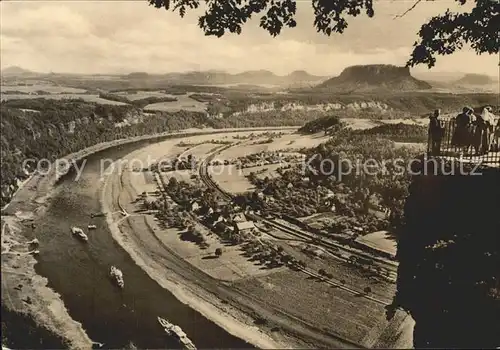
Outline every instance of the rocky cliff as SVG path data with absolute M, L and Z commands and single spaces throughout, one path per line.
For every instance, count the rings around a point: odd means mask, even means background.
M 339 76 L 329 79 L 317 86 L 317 90 L 329 90 L 343 92 L 352 92 L 378 90 L 397 91 L 411 91 L 432 89 L 432 87 L 429 83 L 416 79 L 411 75 L 408 67 L 401 67 L 390 65 L 360 65 L 349 67 L 343 70 Z
M 423 173 L 413 178 L 405 208 L 405 223 L 399 235 L 397 256 L 399 261 L 397 289 L 394 305 L 410 312 L 416 323 L 414 330 L 414 347 L 420 348 L 496 348 L 500 343 L 498 330 L 500 328 L 500 244 L 498 238 L 500 230 L 500 170 L 492 168 L 476 169 L 462 165 L 430 162 L 427 168 L 421 167 L 415 170 Z

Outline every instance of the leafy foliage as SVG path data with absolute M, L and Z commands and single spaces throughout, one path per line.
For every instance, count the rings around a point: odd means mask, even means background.
M 135 106 L 139 108 L 143 108 L 150 104 L 164 102 L 173 102 L 177 101 L 177 98 L 169 97 L 168 96 L 162 97 L 151 96 L 140 99 L 130 100 L 125 97 L 114 94 L 104 93 L 100 93 L 98 97 L 109 100 L 121 102 L 126 104 L 130 104 Z
M 363 228 L 365 232 L 387 229 L 400 224 L 403 205 L 408 192 L 410 177 L 407 172 L 396 165 L 407 165 L 416 156 L 416 150 L 395 147 L 394 142 L 390 140 L 391 134 L 383 135 L 379 133 L 375 135 L 365 134 L 350 130 L 344 130 L 334 133 L 329 141 L 313 149 L 305 150 L 306 162 L 311 168 L 301 166 L 284 168 L 278 171 L 281 177 L 260 179 L 254 174 L 250 174 L 249 179 L 264 195 L 273 197 L 275 201 L 267 201 L 254 194 L 249 203 L 259 209 L 293 217 L 304 217 L 323 212 L 331 212 L 333 205 L 336 219 L 328 225 L 328 231 L 338 233 L 358 227 Z M 363 168 L 363 164 L 368 164 L 367 160 L 375 161 L 378 168 L 368 171 Z M 387 209 L 390 213 L 389 217 L 379 215 Z M 414 136 L 411 133 L 406 135 L 410 138 Z M 399 135 L 399 140 L 404 140 L 403 136 Z
M 297 131 L 304 133 L 313 134 L 321 131 L 325 131 L 330 128 L 342 128 L 342 123 L 339 118 L 340 117 L 334 116 L 324 116 L 326 117 L 319 118 L 307 123 Z
M 476 5 L 470 12 L 460 13 L 454 13 L 448 10 L 442 15 L 432 17 L 427 23 L 423 24 L 418 34 L 420 38 L 414 45 L 414 49 L 407 65 L 414 66 L 420 63 L 426 64 L 430 67 L 434 67 L 436 60 L 435 55 L 446 55 L 451 54 L 462 48 L 464 44 L 469 44 L 475 51 L 478 54 L 486 53 L 491 54 L 497 54 L 500 50 L 500 3 L 495 0 L 475 0 Z M 467 0 L 455 0 L 463 5 L 467 3 Z
M 363 135 L 371 135 L 379 137 L 384 137 L 388 138 L 393 141 L 398 142 L 426 142 L 428 138 L 428 128 L 423 126 L 400 123 L 396 124 L 386 124 L 374 127 L 369 129 L 356 131 L 356 133 Z
M 499 52 L 499 39 L 498 34 L 500 27 L 499 3 L 495 0 L 474 0 L 475 5 L 470 12 L 460 13 L 453 13 L 448 10 L 442 15 L 431 18 L 427 23 L 423 24 L 418 34 L 421 39 L 414 44 L 414 49 L 407 64 L 411 66 L 422 63 L 432 67 L 436 63 L 435 55 L 448 55 L 461 48 L 465 44 L 469 44 L 478 54 L 485 53 L 493 54 Z M 243 26 L 252 16 L 262 14 L 260 18 L 260 26 L 274 36 L 281 34 L 283 27 L 293 28 L 298 24 L 295 20 L 296 8 L 296 0 L 252 0 L 248 1 L 234 0 L 221 1 L 215 0 L 203 1 L 207 9 L 199 19 L 198 24 L 205 34 L 221 37 L 227 32 L 241 34 Z M 348 28 L 348 17 L 356 17 L 362 14 L 372 18 L 375 14 L 374 4 L 373 0 L 346 0 L 342 1 L 320 0 L 312 0 L 311 4 L 314 12 L 314 26 L 317 31 L 329 36 L 333 33 L 342 33 Z M 203 3 L 198 0 L 148 0 L 150 5 L 179 13 L 182 18 L 189 9 L 196 9 Z M 473 0 L 455 0 L 463 5 Z M 423 0 L 417 0 L 411 9 Z

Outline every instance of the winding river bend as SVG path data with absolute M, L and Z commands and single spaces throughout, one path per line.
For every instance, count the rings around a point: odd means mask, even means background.
M 102 151 L 88 157 L 81 178 L 74 182 L 74 176 L 67 176 L 61 179 L 56 188 L 47 212 L 36 223 L 33 233 L 41 242 L 40 253 L 36 267 L 37 273 L 49 279 L 49 286 L 60 294 L 72 318 L 81 323 L 91 339 L 104 344 L 104 348 L 124 348 L 130 341 L 140 348 L 172 348 L 177 346 L 175 341 L 168 338 L 157 321 L 157 316 L 161 316 L 180 326 L 199 348 L 254 348 L 253 346 L 233 336 L 186 305 L 182 304 L 170 293 L 161 287 L 136 265 L 128 255 L 112 238 L 104 218 L 90 218 L 90 213 L 100 211 L 99 192 L 100 160 L 105 158 L 116 160 L 145 145 L 160 141 L 154 140 L 125 145 Z M 70 226 L 86 227 L 91 222 L 97 225 L 97 229 L 90 231 L 88 244 L 83 244 L 71 235 Z M 109 280 L 108 272 L 111 265 L 116 265 L 123 271 L 125 278 L 125 287 L 122 291 Z

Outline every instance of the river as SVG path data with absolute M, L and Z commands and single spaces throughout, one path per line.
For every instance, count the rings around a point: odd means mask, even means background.
M 157 316 L 163 317 L 180 326 L 199 348 L 255 348 L 249 344 L 233 336 L 186 305 L 181 303 L 170 293 L 162 288 L 134 263 L 128 255 L 112 238 L 103 217 L 90 219 L 90 213 L 100 212 L 99 191 L 100 159 L 107 158 L 116 160 L 146 144 L 159 141 L 142 141 L 99 152 L 88 157 L 81 178 L 76 182 L 72 176 L 67 176 L 59 181 L 47 212 L 37 222 L 33 233 L 40 241 L 40 254 L 37 259 L 36 272 L 49 279 L 49 287 L 60 294 L 72 318 L 81 323 L 89 336 L 94 341 L 104 343 L 104 348 L 124 348 L 130 341 L 140 348 L 174 348 L 178 346 L 174 340 L 168 338 L 157 321 Z M 88 244 L 80 242 L 71 235 L 70 226 L 86 227 L 90 223 L 96 224 L 98 229 L 90 231 Z M 107 274 L 111 265 L 117 266 L 123 271 L 125 279 L 125 287 L 122 291 L 114 285 Z

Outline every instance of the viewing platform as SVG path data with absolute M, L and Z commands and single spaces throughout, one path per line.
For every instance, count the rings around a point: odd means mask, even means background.
M 451 117 L 439 117 L 438 119 L 441 130 L 430 123 L 427 147 L 427 154 L 428 158 L 438 158 L 472 164 L 478 164 L 482 166 L 500 168 L 500 127 L 499 118 L 495 116 L 492 121 L 493 123 L 486 126 L 473 122 L 464 127 L 457 126 L 455 118 Z

